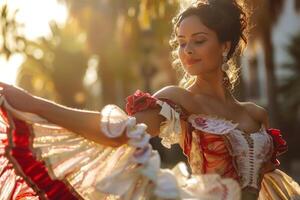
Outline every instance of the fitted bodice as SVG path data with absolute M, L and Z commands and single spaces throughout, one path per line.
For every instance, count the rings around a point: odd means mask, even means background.
M 287 151 L 287 145 L 281 134 L 281 130 L 270 128 L 266 129 L 263 127 L 259 130 L 252 133 L 246 133 L 238 128 L 238 124 L 226 119 L 222 119 L 207 115 L 191 114 L 182 107 L 171 100 L 166 98 L 156 98 L 147 93 L 138 90 L 132 95 L 127 98 L 126 110 L 129 116 L 144 110 L 161 108 L 159 113 L 166 119 L 160 125 L 159 137 L 162 138 L 162 143 L 166 148 L 170 148 L 172 144 L 180 144 L 184 152 L 187 157 L 192 170 L 192 177 L 198 177 L 193 175 L 209 173 L 218 174 L 226 180 L 230 180 L 234 179 L 238 181 L 243 189 L 243 197 L 247 197 L 262 199 L 287 199 L 300 193 L 299 187 L 288 177 L 283 174 L 278 170 L 272 170 L 280 164 L 276 157 Z M 223 194 L 228 194 L 225 189 Z M 267 165 L 263 164 L 268 161 Z M 277 195 L 274 191 L 278 191 Z M 227 177 L 233 179 L 226 179 Z
M 252 133 L 246 133 L 238 128 L 239 124 L 229 120 L 216 117 L 210 115 L 196 114 L 192 114 L 188 112 L 181 106 L 166 98 L 156 98 L 147 93 L 136 91 L 136 93 L 127 98 L 126 110 L 130 115 L 143 110 L 161 107 L 160 113 L 166 120 L 161 123 L 159 135 L 162 139 L 161 143 L 168 148 L 173 144 L 179 143 L 183 149 L 184 153 L 187 157 L 192 170 L 193 174 L 203 174 L 216 173 L 226 178 L 232 178 L 238 181 L 243 188 L 250 188 L 258 191 L 260 188 L 261 179 L 265 172 L 280 164 L 276 157 L 287 150 L 286 142 L 281 137 L 280 130 L 276 129 L 266 129 L 263 127 L 259 130 Z
M 233 178 L 239 181 L 242 188 L 248 188 L 248 187 L 259 190 L 262 176 L 261 170 L 265 163 L 269 161 L 273 152 L 273 142 L 272 137 L 268 134 L 263 126 L 258 131 L 251 133 L 246 133 L 237 128 L 238 124 L 228 120 L 202 115 L 192 115 L 187 119 L 193 128 L 190 140 L 190 151 L 187 153 L 193 173 L 218 173 L 224 176 Z M 185 145 L 189 145 L 186 142 Z
M 247 187 L 251 187 L 257 189 L 259 189 L 260 182 L 262 177 L 261 169 L 266 162 L 270 160 L 273 150 L 273 144 L 271 136 L 269 136 L 263 128 L 259 131 L 254 133 L 248 134 L 241 131 L 237 129 L 232 130 L 226 137 L 230 144 L 232 150 L 232 154 L 235 158 L 236 165 L 238 174 L 240 178 L 240 183 L 243 188 Z

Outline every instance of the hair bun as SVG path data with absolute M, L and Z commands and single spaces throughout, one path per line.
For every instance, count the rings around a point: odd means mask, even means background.
M 223 4 L 221 5 L 228 4 L 232 4 L 230 5 L 235 4 L 236 4 L 236 1 L 234 0 L 207 0 L 208 4 L 213 5 L 218 5 Z
M 224 9 L 237 10 L 240 8 L 236 8 L 240 6 L 239 5 L 236 0 L 207 0 L 207 4 L 211 6 L 213 8 L 220 9 Z

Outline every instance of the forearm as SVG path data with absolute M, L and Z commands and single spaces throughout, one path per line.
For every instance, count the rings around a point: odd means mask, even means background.
M 47 100 L 37 97 L 35 97 L 34 105 L 35 109 L 35 113 L 46 119 L 50 122 L 54 123 L 65 128 L 82 136 L 86 138 L 96 142 L 100 144 L 116 147 L 126 143 L 127 139 L 124 133 L 120 138 L 110 138 L 106 137 L 104 133 L 101 130 L 100 124 L 101 116 L 100 112 L 94 111 L 80 110 L 67 107 L 63 106 Z

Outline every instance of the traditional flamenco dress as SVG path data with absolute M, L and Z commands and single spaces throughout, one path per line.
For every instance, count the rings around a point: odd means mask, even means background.
M 268 167 L 271 161 L 277 165 L 276 156 L 286 151 L 286 143 L 281 137 L 279 130 L 262 128 L 258 131 L 253 133 L 246 133 L 238 129 L 236 123 L 211 116 L 188 113 L 180 106 L 168 99 L 157 99 L 146 93 L 139 91 L 127 98 L 126 113 L 116 105 L 107 105 L 101 110 L 102 117 L 99 123 L 103 132 L 107 137 L 114 138 L 119 136 L 125 132 L 129 139 L 128 144 L 115 148 L 97 144 L 52 123 L 34 114 L 19 111 L 11 107 L 4 98 L 0 97 L 1 112 L 0 123 L 0 200 L 5 199 L 98 199 L 102 200 L 119 199 L 137 200 L 152 199 L 217 199 L 232 200 L 241 198 L 241 191 L 249 191 L 258 195 L 260 199 L 300 199 L 300 186 L 282 171 Z M 160 109 L 160 113 L 165 119 L 160 128 L 160 135 L 163 145 L 170 149 L 171 144 L 179 143 L 187 157 L 193 174 L 188 173 L 184 164 L 180 163 L 171 170 L 160 168 L 160 158 L 158 153 L 154 151 L 149 143 L 150 136 L 147 132 L 146 125 L 137 123 L 132 114 L 149 109 Z

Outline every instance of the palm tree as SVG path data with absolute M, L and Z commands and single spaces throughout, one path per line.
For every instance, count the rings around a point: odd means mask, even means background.
M 289 154 L 287 158 L 291 160 L 296 158 L 298 154 L 299 145 L 298 143 L 299 139 L 300 117 L 300 92 L 299 94 L 300 88 L 300 51 L 299 47 L 300 43 L 300 31 L 298 34 L 294 36 L 291 40 L 289 45 L 287 46 L 287 50 L 291 58 L 291 61 L 287 63 L 282 66 L 290 72 L 288 76 L 284 78 L 279 88 L 280 102 L 282 106 L 281 107 L 283 116 L 282 120 L 284 123 L 284 128 L 288 133 L 287 141 L 289 145 Z
M 102 86 L 102 104 L 115 103 L 121 106 L 124 105 L 124 98 L 138 88 L 151 92 L 154 88 L 154 78 L 157 87 L 167 84 L 176 84 L 177 81 L 175 72 L 172 68 L 169 58 L 169 46 L 168 42 L 172 28 L 171 23 L 167 24 L 175 14 L 178 4 L 177 0 L 171 1 L 159 0 L 155 1 L 151 0 L 143 0 L 139 1 L 133 0 L 124 1 L 116 0 L 105 1 L 93 0 L 87 1 L 65 0 L 60 0 L 67 3 L 72 17 L 82 27 L 82 31 L 86 32 L 89 51 L 98 56 L 100 64 L 98 75 Z M 157 138 L 151 141 L 154 145 L 163 155 L 170 154 L 166 156 L 162 158 L 169 157 L 168 163 L 177 161 L 180 151 L 171 154 L 161 147 L 160 143 Z
M 292 61 L 282 66 L 287 69 L 291 72 L 289 76 L 288 77 L 284 79 L 279 91 L 283 96 L 284 101 L 282 103 L 284 109 L 285 118 L 293 124 L 298 124 L 295 122 L 299 122 L 300 102 L 300 92 L 299 94 L 300 88 L 300 51 L 299 47 L 300 43 L 300 32 L 292 38 L 290 43 L 287 49 L 292 59 Z
M 250 24 L 256 27 L 250 30 L 250 44 L 249 46 L 255 53 L 256 49 L 255 45 L 258 41 L 262 44 L 264 55 L 266 78 L 267 89 L 268 109 L 269 109 L 271 125 L 278 125 L 279 121 L 279 114 L 277 98 L 277 82 L 275 74 L 274 53 L 274 49 L 272 41 L 272 29 L 279 17 L 282 11 L 285 0 L 246 0 L 246 6 L 252 8 L 253 12 L 250 19 Z M 251 68 L 251 62 L 250 65 Z
M 162 0 L 154 1 L 147 0 L 135 1 L 137 0 L 121 1 L 117 0 L 105 1 L 92 0 L 88 1 L 60 0 L 65 2 L 70 10 L 71 16 L 80 26 L 87 36 L 87 42 L 90 52 L 98 56 L 100 64 L 98 75 L 101 82 L 102 90 L 102 100 L 103 104 L 111 103 L 124 104 L 124 98 L 129 94 L 133 92 L 131 88 L 145 88 L 147 84 L 150 91 L 152 87 L 152 83 L 148 81 L 149 75 L 154 76 L 158 66 L 165 71 L 170 70 L 167 74 L 171 75 L 171 81 L 175 81 L 175 73 L 171 72 L 172 68 L 170 64 L 162 66 L 162 62 L 157 62 L 156 60 L 168 59 L 169 55 L 164 52 L 169 52 L 168 41 L 169 35 L 171 31 L 171 23 L 166 26 L 165 22 L 170 20 L 176 8 L 175 2 Z
M 26 59 L 20 68 L 17 79 L 17 84 L 20 85 L 31 93 L 51 99 L 68 106 L 80 108 L 85 107 L 88 94 L 83 85 L 83 80 L 87 68 L 88 56 L 85 52 L 85 44 L 76 30 L 73 24 L 69 23 L 64 28 L 60 28 L 54 23 L 51 25 L 52 37 L 48 38 L 41 38 L 34 42 L 27 41 L 25 52 Z
M 300 1 L 299 0 L 295 0 L 294 4 L 295 2 L 295 8 L 298 12 L 300 9 Z

